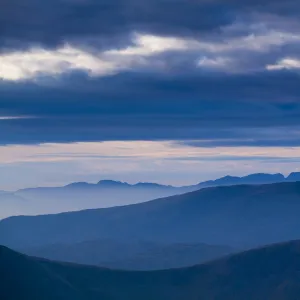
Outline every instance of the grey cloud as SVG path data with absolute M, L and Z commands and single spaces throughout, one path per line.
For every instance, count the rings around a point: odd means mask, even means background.
M 224 51 L 224 44 L 252 33 L 261 34 L 275 30 L 296 34 L 300 6 L 299 1 L 244 1 L 231 0 L 226 2 L 218 0 L 211 1 L 161 0 L 150 1 L 124 0 L 103 1 L 27 0 L 2 0 L 0 14 L 0 51 L 7 52 L 36 45 L 53 48 L 68 42 L 92 51 L 111 48 L 120 48 L 131 44 L 131 34 L 135 31 L 152 34 L 191 37 L 222 49 L 184 52 L 180 53 L 160 53 L 149 58 L 149 66 L 162 62 L 164 67 L 157 69 L 149 67 L 125 71 L 100 78 L 92 78 L 80 71 L 64 73 L 58 78 L 39 77 L 37 82 L 0 82 L 0 116 L 26 116 L 33 117 L 26 119 L 0 120 L 0 140 L 2 144 L 118 140 L 154 140 L 158 139 L 179 140 L 199 140 L 199 146 L 244 145 L 253 146 L 268 145 L 299 146 L 298 137 L 290 131 L 300 125 L 299 72 L 284 70 L 269 72 L 263 68 L 287 56 L 299 56 L 299 43 L 290 39 L 287 43 L 277 44 L 272 41 L 262 47 L 264 51 L 249 49 L 236 43 L 234 47 L 230 44 Z M 195 67 L 197 60 L 204 56 L 212 59 L 228 57 L 230 62 L 226 70 L 219 69 L 209 70 Z M 266 128 L 280 129 L 277 137 L 267 138 L 270 133 L 263 133 Z M 247 132 L 241 132 L 241 128 L 251 130 L 251 134 Z M 259 42 L 265 43 L 263 36 Z
M 117 47 L 128 42 L 129 34 L 134 31 L 165 35 L 196 36 L 200 34 L 208 35 L 220 31 L 220 27 L 232 24 L 239 18 L 245 20 L 254 14 L 269 14 L 282 17 L 288 17 L 299 16 L 300 6 L 298 1 L 264 1 L 262 5 L 260 1 L 239 1 L 235 0 L 226 2 L 219 0 L 214 1 L 198 0 L 194 1 L 188 0 L 107 0 L 99 2 L 95 0 L 83 1 L 48 0 L 44 1 L 34 0 L 23 1 L 19 0 L 2 0 L 0 15 L 0 44 L 2 49 L 27 47 L 36 44 L 41 44 L 47 47 L 56 47 L 64 42 L 83 43 L 96 43 L 98 48 Z
M 290 72 L 282 71 L 270 74 L 265 72 L 253 75 L 219 75 L 205 76 L 198 72 L 187 75 L 175 74 L 168 76 L 157 74 L 124 74 L 107 78 L 91 80 L 81 76 L 68 78 L 62 86 L 53 87 L 30 84 L 5 84 L 1 85 L 0 116 L 32 116 L 35 118 L 0 120 L 0 139 L 2 144 L 11 143 L 71 142 L 78 141 L 125 140 L 201 140 L 201 146 L 234 145 L 242 144 L 247 145 L 298 145 L 298 138 L 295 128 L 300 127 L 300 104 L 298 92 L 299 76 Z
M 300 162 L 300 158 L 298 157 L 283 157 L 277 156 L 279 157 L 271 156 L 253 156 L 251 155 L 247 156 L 219 155 L 221 156 L 204 157 L 206 156 L 200 157 L 177 157 L 167 158 L 164 160 L 185 161 L 197 161 L 208 162 L 213 161 L 211 162 L 234 161 L 256 161 L 266 163 L 291 163 L 293 162 L 298 163 Z

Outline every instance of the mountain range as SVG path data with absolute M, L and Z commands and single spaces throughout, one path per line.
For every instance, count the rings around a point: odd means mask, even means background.
M 73 183 L 63 187 L 45 187 L 24 189 L 13 192 L 6 192 L 0 193 L 0 219 L 15 215 L 33 215 L 55 213 L 70 211 L 76 211 L 89 208 L 110 207 L 132 203 L 136 203 L 176 194 L 174 187 L 148 183 L 139 183 L 135 185 L 107 180 L 95 184 L 85 183 Z
M 0 299 L 19 300 L 23 299 L 44 300 L 60 299 L 91 300 L 133 300 L 137 299 L 152 300 L 200 300 L 298 300 L 300 291 L 300 221 L 299 217 L 300 205 L 300 182 L 294 182 L 286 179 L 282 182 L 259 184 L 253 182 L 253 175 L 243 179 L 246 184 L 227 184 L 236 180 L 226 177 L 216 183 L 220 186 L 198 188 L 194 191 L 130 205 L 86 210 L 48 215 L 10 217 L 0 221 L 0 254 Z M 3 192 L 0 196 L 1 201 L 13 202 L 15 198 L 26 207 L 29 200 L 16 193 L 12 194 Z M 144 189 L 143 185 L 136 186 L 106 181 L 100 184 L 102 190 L 121 185 L 126 189 Z M 75 184 L 61 188 L 82 191 L 91 189 L 85 184 Z M 279 175 L 274 175 L 272 180 L 279 179 Z M 292 178 L 298 177 L 293 173 Z
M 100 208 L 118 206 L 143 202 L 158 198 L 182 194 L 208 187 L 222 186 L 244 184 L 263 184 L 283 182 L 290 182 L 300 180 L 300 173 L 292 173 L 285 178 L 283 174 L 268 174 L 258 173 L 241 177 L 227 176 L 214 180 L 206 181 L 195 185 L 178 187 L 153 183 L 145 183 L 129 184 L 124 182 L 109 180 L 102 180 L 95 184 L 84 182 L 77 182 L 61 187 L 43 187 L 23 189 L 13 192 L 0 192 L 0 219 L 15 215 L 33 215 L 55 213 L 95 208 Z
M 0 299 L 20 300 L 24 299 L 39 300 L 94 300 L 98 299 L 107 300 L 135 300 L 139 299 L 148 300 L 197 300 L 201 299 L 212 300 L 299 300 L 300 288 L 300 241 L 293 241 L 287 243 L 270 246 L 225 257 L 219 260 L 186 268 L 144 272 L 122 271 L 72 264 L 55 262 L 26 256 L 13 251 L 5 247 L 0 247 L 0 276 L 1 284 Z
M 204 243 L 210 245 L 223 245 L 238 248 L 248 248 L 271 243 L 300 238 L 300 220 L 299 216 L 300 206 L 300 182 L 281 183 L 260 185 L 242 185 L 207 188 L 188 193 L 132 205 L 108 208 L 87 210 L 49 215 L 11 217 L 0 221 L 0 243 L 16 249 L 34 247 L 39 247 L 56 244 L 74 244 L 86 241 L 109 239 L 120 241 L 130 241 L 143 240 L 162 243 L 184 243 L 191 244 Z

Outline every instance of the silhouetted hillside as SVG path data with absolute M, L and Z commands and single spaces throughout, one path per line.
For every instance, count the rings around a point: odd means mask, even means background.
M 295 241 L 283 244 L 271 246 L 227 257 L 218 261 L 187 268 L 145 272 L 121 271 L 46 261 L 21 255 L 6 248 L 0 248 L 0 276 L 1 284 L 0 299 L 21 300 L 25 299 L 62 300 L 76 299 L 93 300 L 97 299 L 108 300 L 187 300 L 197 300 L 201 299 L 212 300 L 299 300 L 300 288 L 300 242 Z
M 69 300 L 73 299 L 76 300 L 83 299 L 77 294 L 77 289 L 64 279 L 59 277 L 60 276 L 38 260 L 30 258 L 24 255 L 14 252 L 9 249 L 4 247 L 0 247 L 0 280 L 1 284 L 0 293 L 0 300 L 22 300 L 26 299 L 35 300 L 47 300 L 62 299 Z
M 300 183 L 282 183 L 267 185 L 245 185 L 208 188 L 185 194 L 134 205 L 110 208 L 32 217 L 13 217 L 0 221 L 0 243 L 18 249 L 26 247 L 34 247 L 59 243 L 71 244 L 89 240 L 108 239 L 129 241 L 134 240 L 146 240 L 165 243 L 204 243 L 212 245 L 227 245 L 237 247 L 247 247 L 300 238 L 300 220 L 299 216 L 300 206 Z
M 54 260 L 107 267 L 118 269 L 137 270 L 149 270 L 175 268 L 190 266 L 211 260 L 233 252 L 234 249 L 224 246 L 219 246 L 203 244 L 164 244 L 140 241 L 133 241 L 129 242 L 108 240 L 96 240 L 94 241 L 89 241 L 73 244 L 58 244 L 31 249 L 25 249 L 21 252 L 35 256 L 42 257 Z
M 286 181 L 292 181 L 290 182 L 300 181 L 300 172 L 294 172 L 290 174 L 286 179 Z
M 280 174 L 281 173 L 275 174 L 255 173 L 257 174 L 252 174 L 240 177 L 236 176 L 226 176 L 215 180 L 204 182 L 198 184 L 199 187 L 211 187 L 216 186 L 231 185 L 252 184 L 266 184 L 283 182 L 286 180 L 285 179 L 284 175 Z

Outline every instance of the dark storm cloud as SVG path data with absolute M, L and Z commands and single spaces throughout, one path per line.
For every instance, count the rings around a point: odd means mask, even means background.
M 55 48 L 67 42 L 79 47 L 90 47 L 89 51 L 129 46 L 132 42 L 132 32 L 195 38 L 199 42 L 210 42 L 214 51 L 205 50 L 171 53 L 163 51 L 147 58 L 147 67 L 122 69 L 111 75 L 90 78 L 87 73 L 76 71 L 61 72 L 56 78 L 42 77 L 13 82 L 0 80 L 0 144 L 121 140 L 152 140 L 165 139 L 184 140 L 186 144 L 208 147 L 227 146 L 299 146 L 300 142 L 294 128 L 300 128 L 299 71 L 295 70 L 265 71 L 266 66 L 275 64 L 284 57 L 298 58 L 300 48 L 299 39 L 285 36 L 278 43 L 278 36 L 272 36 L 276 30 L 292 35 L 297 28 L 297 19 L 300 15 L 300 2 L 272 0 L 258 1 L 216 0 L 60 0 L 1 0 L 0 5 L 0 52 L 8 53 L 36 45 L 46 48 Z M 204 55 L 209 59 L 228 58 L 231 62 L 224 68 L 196 68 L 197 61 Z M 262 34 L 261 38 L 243 47 L 243 39 L 230 43 L 227 38 L 246 37 L 254 32 L 254 38 Z M 220 43 L 227 46 L 227 50 L 216 50 Z M 1 119 L 8 116 L 28 117 L 17 119 Z M 164 69 L 150 68 L 163 62 Z M 258 46 L 254 51 L 250 46 Z
M 128 42 L 129 34 L 134 31 L 165 35 L 197 36 L 199 33 L 208 35 L 219 30 L 223 26 L 233 24 L 238 18 L 246 22 L 249 15 L 264 13 L 270 13 L 276 16 L 298 17 L 300 13 L 300 6 L 299 1 L 257 1 L 249 0 L 245 1 L 231 0 L 225 2 L 220 0 L 104 0 L 100 1 L 94 0 L 47 0 L 43 1 L 37 0 L 2 0 L 0 10 L 0 47 L 6 49 L 27 47 L 33 44 L 37 44 L 49 47 L 55 47 L 65 42 L 70 42 L 83 44 L 87 43 L 96 44 L 98 48 L 116 47 Z
M 216 74 L 211 76 L 195 72 L 188 75 L 174 75 L 124 73 L 119 75 L 96 79 L 90 79 L 83 76 L 73 76 L 67 80 L 60 86 L 37 85 L 33 83 L 2 83 L 0 104 L 2 116 L 8 115 L 46 117 L 109 116 L 113 115 L 122 116 L 156 115 L 161 116 L 176 115 L 201 118 L 202 116 L 219 118 L 227 116 L 231 118 L 240 114 L 259 119 L 260 116 L 279 116 L 283 113 L 290 114 L 291 120 L 282 120 L 283 124 L 293 122 L 292 114 L 297 113 L 299 106 L 298 87 L 300 76 L 296 73 L 281 71 L 279 72 L 263 72 L 259 74 L 232 75 Z
M 94 36 L 97 36 L 97 45 L 104 47 L 113 44 L 118 45 L 132 31 L 141 31 L 157 33 L 187 33 L 195 31 L 213 29 L 231 21 L 225 10 L 213 3 L 200 3 L 203 1 L 176 1 L 156 0 L 152 1 L 126 0 L 83 1 L 49 0 L 44 1 L 34 0 L 23 1 L 19 0 L 5 0 L 1 2 L 0 19 L 0 33 L 2 46 L 11 47 L 19 47 L 30 44 L 42 44 L 46 46 L 54 47 L 66 41 L 92 41 Z
M 2 116 L 29 116 L 33 118 L 0 120 L 0 140 L 2 144 L 13 143 L 33 143 L 120 140 L 158 140 L 162 139 L 187 140 L 200 140 L 199 145 L 206 147 L 246 145 L 250 146 L 271 145 L 294 146 L 299 145 L 298 136 L 289 130 L 300 125 L 300 103 L 298 93 L 299 76 L 293 72 L 280 72 L 249 75 L 206 76 L 196 73 L 185 76 L 164 76 L 157 74 L 125 74 L 92 80 L 80 75 L 75 76 L 65 81 L 63 85 L 53 87 L 30 84 L 3 83 L 1 87 L 0 111 Z M 276 128 L 283 128 L 279 132 Z

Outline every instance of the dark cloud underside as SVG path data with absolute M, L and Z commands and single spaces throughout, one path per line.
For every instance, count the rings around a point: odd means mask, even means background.
M 271 13 L 278 16 L 299 17 L 300 11 L 300 1 L 252 1 L 191 0 L 105 0 L 101 1 L 93 0 L 48 0 L 44 1 L 34 0 L 23 1 L 19 0 L 2 0 L 0 14 L 0 47 L 19 48 L 26 47 L 31 44 L 42 44 L 48 47 L 54 47 L 67 41 L 77 41 L 78 43 L 86 41 L 93 41 L 93 37 L 97 36 L 97 46 L 105 48 L 124 43 L 128 38 L 128 34 L 133 31 L 140 31 L 154 34 L 190 36 L 217 31 L 223 26 L 232 24 L 240 17 L 246 18 L 253 13 Z
M 300 1 L 288 1 L 188 0 L 53 0 L 49 1 L 31 0 L 2 0 L 0 4 L 0 52 L 5 55 L 21 51 L 28 51 L 36 45 L 44 49 L 57 49 L 67 43 L 93 53 L 104 50 L 125 48 L 133 45 L 132 34 L 136 33 L 192 39 L 212 44 L 205 50 L 159 53 L 147 59 L 148 67 L 132 68 L 92 78 L 82 71 L 72 70 L 54 78 L 42 77 L 36 82 L 32 80 L 11 82 L 0 81 L 0 144 L 120 140 L 156 140 L 160 139 L 184 141 L 197 140 L 196 145 L 205 147 L 226 146 L 299 146 L 298 130 L 300 126 L 299 69 L 296 64 L 300 48 L 300 35 L 295 30 L 300 14 Z M 197 67 L 197 62 L 202 56 L 208 57 L 212 66 L 219 59 L 230 59 L 225 69 L 213 68 L 209 70 Z M 293 58 L 293 70 L 268 71 L 266 66 L 275 64 L 286 57 Z M 262 35 L 263 39 L 250 41 L 241 39 L 253 33 Z M 241 38 L 240 43 L 225 43 L 235 38 Z M 27 117 L 18 119 L 1 119 L 8 116 Z M 282 41 L 276 32 L 286 33 Z M 163 67 L 157 69 L 150 67 L 157 64 Z M 222 42 L 227 46 L 225 50 L 220 46 Z M 258 49 L 252 49 L 256 44 Z

